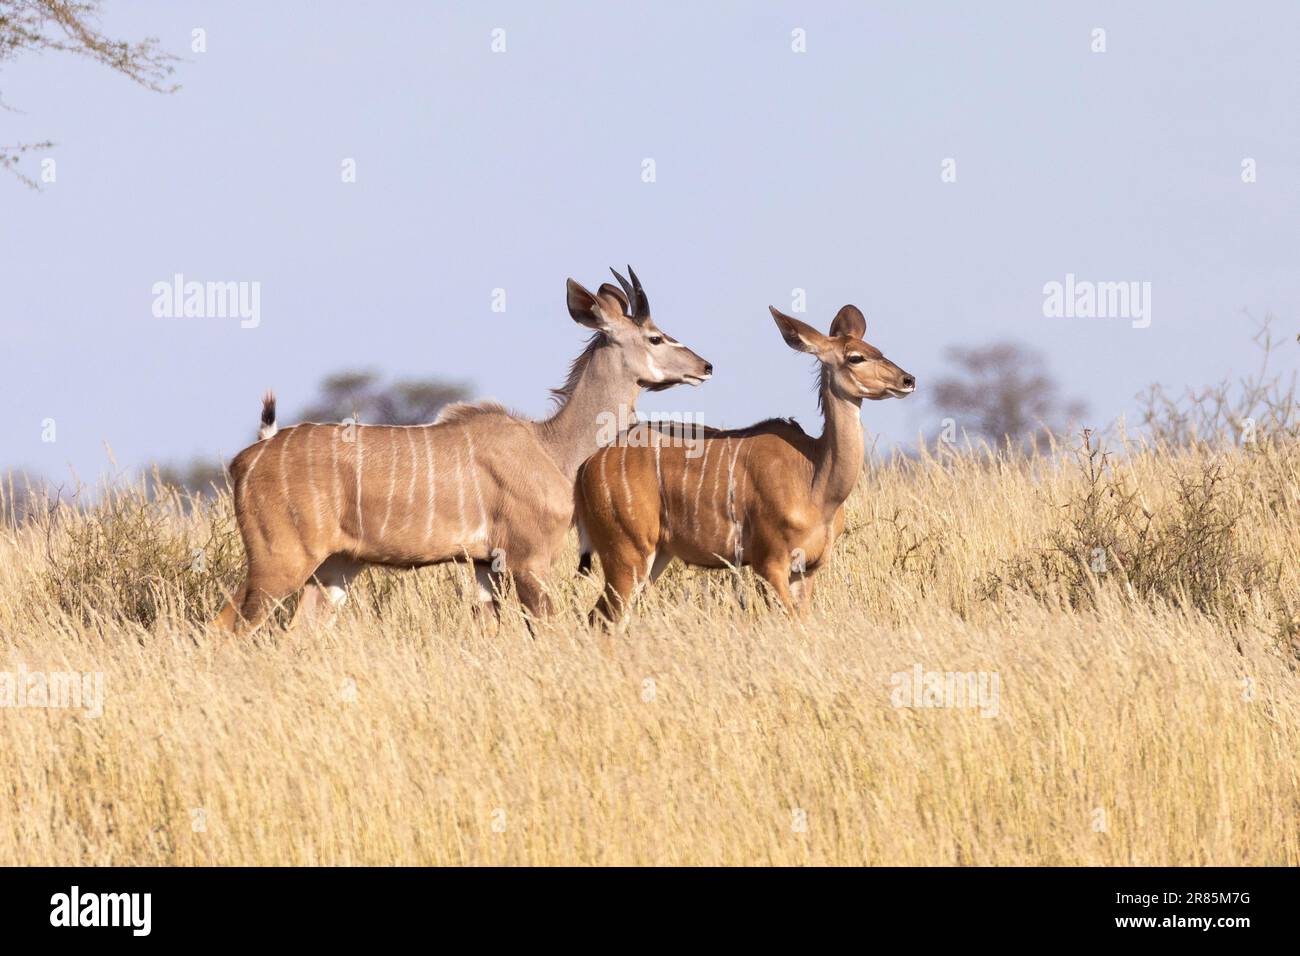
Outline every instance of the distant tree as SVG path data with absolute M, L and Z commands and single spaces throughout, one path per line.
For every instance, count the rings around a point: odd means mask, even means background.
M 434 380 L 399 380 L 385 385 L 377 373 L 366 371 L 341 371 L 328 376 L 321 382 L 317 399 L 295 418 L 287 420 L 282 416 L 279 423 L 282 427 L 301 421 L 338 422 L 355 415 L 358 421 L 367 424 L 411 425 L 432 422 L 445 404 L 467 399 L 469 392 L 466 386 Z M 155 465 L 158 484 L 179 488 L 196 496 L 211 498 L 226 485 L 226 463 L 219 460 L 197 457 L 186 463 L 168 463 Z
M 19 470 L 11 470 L 0 476 L 0 525 L 17 526 L 53 507 L 62 497 L 61 490 L 52 486 L 44 479 Z
M 214 497 L 226 484 L 226 468 L 224 463 L 217 459 L 197 457 L 184 464 L 169 463 L 155 466 L 157 480 L 157 484 L 178 488 L 197 497 Z
M 363 423 L 374 424 L 412 425 L 432 422 L 444 406 L 468 398 L 470 393 L 465 385 L 434 380 L 399 380 L 384 384 L 376 372 L 349 370 L 332 373 L 321 382 L 319 397 L 300 414 L 299 419 L 305 421 L 335 422 L 355 415 Z
M 99 63 L 152 91 L 163 93 L 174 92 L 178 87 L 167 82 L 174 71 L 173 64 L 178 58 L 159 49 L 157 38 L 149 37 L 134 43 L 109 37 L 96 26 L 101 0 L 0 0 L 0 65 L 28 52 L 59 52 L 83 57 Z M 39 189 L 39 183 L 17 168 L 22 156 L 33 150 L 50 148 L 54 143 L 44 142 L 0 145 L 0 165 L 30 187 Z M 0 96 L 0 110 L 13 111 Z
M 944 355 L 956 366 L 956 373 L 940 379 L 928 389 L 931 404 L 942 414 L 953 419 L 957 427 L 971 435 L 1000 445 L 1008 437 L 1014 442 L 1036 444 L 1044 435 L 1044 429 L 1056 430 L 1086 413 L 1086 403 L 1061 398 L 1056 384 L 1049 374 L 1046 361 L 1040 353 L 1016 343 L 1000 342 L 977 347 L 950 347 Z

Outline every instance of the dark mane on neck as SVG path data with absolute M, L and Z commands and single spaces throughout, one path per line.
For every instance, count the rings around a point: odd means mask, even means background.
M 596 351 L 604 343 L 604 334 L 596 331 L 589 339 L 584 349 L 571 363 L 565 382 L 558 388 L 550 389 L 552 399 L 557 410 L 563 408 L 568 401 Z
M 815 369 L 815 386 L 819 412 L 825 415 L 825 396 L 829 386 L 827 366 L 819 361 Z

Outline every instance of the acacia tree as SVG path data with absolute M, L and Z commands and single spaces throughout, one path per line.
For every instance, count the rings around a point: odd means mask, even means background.
M 101 4 L 100 0 L 0 0 L 0 66 L 26 53 L 57 52 L 83 57 L 101 64 L 154 92 L 171 93 L 180 87 L 170 82 L 177 57 L 160 50 L 158 38 L 150 37 L 134 42 L 111 38 L 96 25 Z M 48 141 L 0 145 L 0 167 L 10 172 L 31 188 L 39 189 L 38 182 L 18 168 L 23 155 L 34 150 L 51 148 L 54 144 Z M 0 110 L 15 111 L 0 95 Z
M 1055 430 L 1086 413 L 1086 403 L 1062 398 L 1041 353 L 1012 342 L 998 342 L 982 346 L 948 348 L 945 355 L 956 367 L 956 373 L 940 379 L 928 389 L 931 403 L 940 413 L 949 416 L 967 433 L 999 445 L 1009 439 L 1015 443 L 1036 444 L 1045 436 L 1046 430 Z

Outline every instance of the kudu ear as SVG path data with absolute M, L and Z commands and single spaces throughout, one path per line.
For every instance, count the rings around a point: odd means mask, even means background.
M 842 307 L 831 324 L 830 331 L 830 336 L 846 336 L 858 339 L 864 339 L 866 331 L 866 319 L 856 306 L 850 304 Z
M 801 321 L 782 313 L 773 306 L 768 307 L 786 343 L 793 349 L 812 354 L 820 354 L 829 344 L 827 338 L 811 326 Z
M 610 326 L 599 300 L 584 287 L 570 277 L 566 283 L 568 309 L 572 318 L 581 325 L 597 331 L 608 331 Z
M 610 283 L 603 283 L 598 290 L 598 296 L 613 306 L 621 315 L 631 316 L 631 307 L 628 299 L 622 290 Z

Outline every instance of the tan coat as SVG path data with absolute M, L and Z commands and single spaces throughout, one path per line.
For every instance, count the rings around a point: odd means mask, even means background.
M 592 616 L 617 620 L 640 586 L 654 581 L 674 557 L 703 568 L 751 565 L 785 607 L 794 608 L 793 585 L 807 598 L 811 576 L 825 563 L 843 527 L 843 506 L 863 467 L 864 443 L 859 414 L 862 400 L 900 397 L 914 391 L 915 380 L 862 340 L 866 324 L 857 308 L 846 306 L 836 317 L 829 337 L 794 319 L 771 310 L 790 347 L 816 355 L 821 364 L 820 400 L 826 426 L 816 440 L 791 421 L 777 419 L 734 431 L 709 430 L 700 436 L 679 428 L 638 426 L 624 434 L 618 444 L 598 451 L 579 471 L 576 492 L 579 529 L 601 560 L 606 589 Z

